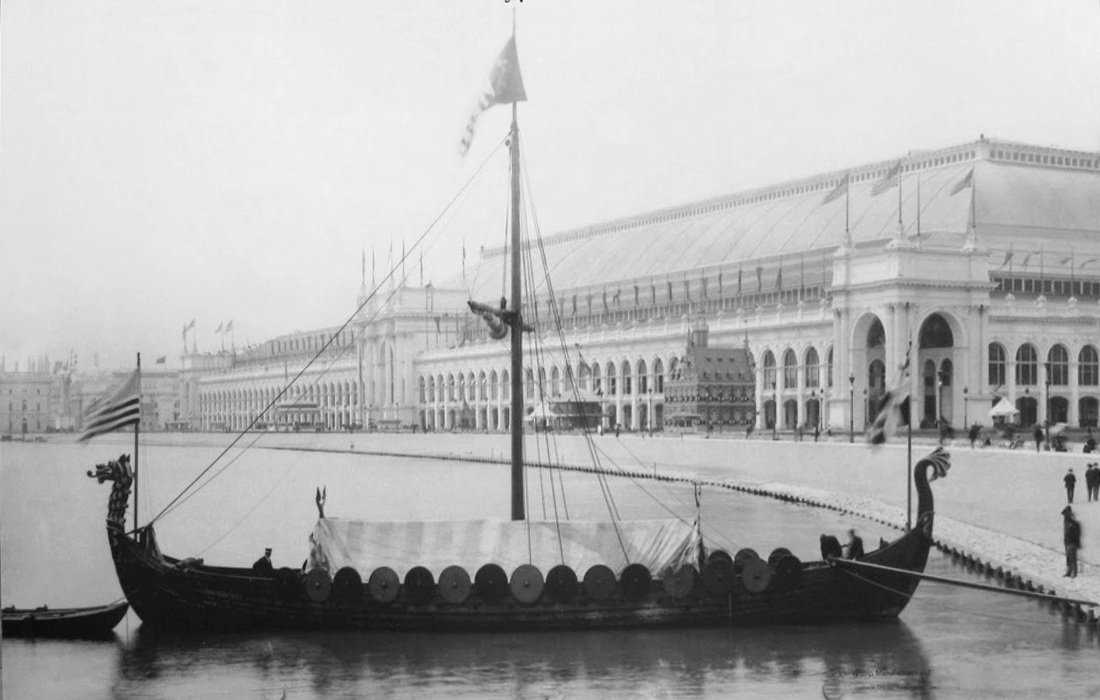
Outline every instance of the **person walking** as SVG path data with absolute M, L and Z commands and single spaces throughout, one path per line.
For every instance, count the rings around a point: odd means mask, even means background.
M 1076 482 L 1076 478 L 1071 467 L 1067 472 L 1063 479 L 1067 496 L 1067 503 L 1073 503 L 1074 491 Z
M 1086 485 L 1087 497 L 1087 502 L 1092 502 L 1095 498 L 1095 493 L 1097 485 L 1097 472 L 1094 468 L 1093 463 L 1088 463 L 1084 475 Z
M 1033 432 L 1033 436 L 1036 444 L 1036 452 L 1039 453 L 1043 439 L 1043 430 L 1040 425 L 1036 424 Z
M 1061 512 L 1063 516 L 1064 540 L 1066 563 L 1066 572 L 1063 577 L 1077 577 L 1077 554 L 1081 545 L 1081 526 L 1070 506 L 1066 506 Z

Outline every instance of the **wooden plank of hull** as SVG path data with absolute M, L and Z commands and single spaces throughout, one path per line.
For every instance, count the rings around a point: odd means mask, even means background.
M 365 592 L 355 603 L 312 602 L 302 592 L 291 599 L 281 593 L 275 580 L 253 576 L 249 570 L 208 567 L 179 568 L 176 560 L 160 555 L 152 535 L 144 545 L 116 530 L 109 534 L 121 585 L 136 613 L 153 627 L 194 629 L 289 628 L 324 629 L 449 630 L 453 631 L 741 625 L 891 618 L 901 613 L 918 583 L 910 576 L 883 572 L 863 576 L 874 583 L 863 582 L 821 561 L 804 565 L 800 582 L 791 591 L 770 590 L 754 595 L 741 588 L 727 598 L 712 598 L 700 592 L 679 600 L 665 594 L 659 580 L 653 582 L 651 593 L 639 600 L 588 601 L 582 594 L 569 604 L 553 603 L 544 598 L 529 607 L 509 598 L 494 604 L 483 601 L 473 594 L 464 604 L 448 604 L 437 594 L 425 605 L 412 605 L 401 595 L 391 604 L 375 603 Z M 920 526 L 889 545 L 867 555 L 863 560 L 918 572 L 924 568 L 930 545 L 929 537 Z

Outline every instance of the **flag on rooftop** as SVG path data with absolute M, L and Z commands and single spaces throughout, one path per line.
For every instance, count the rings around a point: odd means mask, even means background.
M 138 424 L 140 417 L 140 374 L 138 370 L 134 370 L 118 389 L 111 394 L 98 398 L 92 405 L 84 420 L 84 430 L 78 441 L 84 441 L 101 434 L 112 432 L 126 426 Z
M 902 161 L 898 160 L 892 168 L 879 180 L 873 186 L 871 192 L 871 196 L 877 196 L 889 190 L 898 184 L 898 179 L 901 168 Z
M 488 89 L 480 95 L 478 102 L 467 123 L 460 147 L 460 153 L 464 156 L 471 146 L 477 121 L 481 114 L 495 104 L 503 104 L 526 101 L 526 96 L 519 64 L 514 35 L 508 41 L 495 61 L 490 73 Z
M 223 330 L 223 323 L 219 323 L 219 324 L 215 330 L 215 333 L 221 333 Z
M 951 190 L 949 194 L 951 196 L 957 194 L 965 189 L 972 187 L 973 183 L 974 168 L 971 168 L 965 177 L 956 184 Z
M 826 196 L 821 203 L 826 204 L 839 198 L 847 193 L 849 185 L 850 176 L 847 172 L 837 185 Z
M 166 356 L 161 356 L 156 359 L 155 364 L 165 364 L 166 362 Z
M 224 331 L 228 333 L 232 331 L 233 329 L 233 322 L 231 319 L 226 325 Z

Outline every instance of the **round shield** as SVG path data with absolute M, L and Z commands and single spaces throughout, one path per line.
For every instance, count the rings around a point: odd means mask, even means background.
M 595 600 L 605 600 L 610 598 L 616 593 L 616 579 L 612 570 L 601 564 L 596 564 L 589 568 L 584 577 L 584 588 L 587 596 Z
M 327 571 L 320 568 L 316 568 L 311 570 L 306 574 L 304 582 L 307 596 L 311 601 L 320 603 L 326 601 L 330 596 L 332 589 L 332 581 Z
M 721 558 L 725 559 L 732 563 L 733 559 L 727 551 L 719 549 L 720 550 L 715 550 L 709 553 L 707 560 L 708 563 L 716 559 Z
M 440 574 L 438 587 L 441 597 L 449 603 L 458 604 L 463 603 L 470 594 L 472 587 L 470 577 L 464 568 L 456 565 L 445 568 Z
M 698 574 L 694 567 L 687 565 L 682 565 L 679 569 L 671 573 L 663 579 L 663 585 L 666 592 L 675 598 L 680 599 L 684 598 L 691 594 L 695 587 Z
M 775 572 L 774 576 L 777 588 L 781 590 L 789 590 L 797 586 L 801 579 L 802 571 L 802 565 L 799 559 L 792 555 L 780 557 L 773 566 Z
M 299 571 L 286 567 L 278 569 L 275 573 L 275 585 L 279 596 L 285 600 L 294 600 L 298 598 L 301 592 L 301 576 Z
M 343 567 L 337 571 L 333 578 L 332 591 L 333 598 L 337 601 L 345 604 L 358 602 L 362 594 L 362 581 L 360 576 L 354 568 L 350 567 Z
M 627 566 L 620 575 L 624 596 L 627 600 L 636 601 L 645 597 L 649 592 L 652 580 L 649 570 L 643 565 L 635 563 Z
M 733 568 L 735 574 L 739 576 L 740 575 L 745 561 L 752 559 L 759 559 L 759 556 L 756 551 L 750 548 L 741 548 L 735 555 L 733 561 L 734 565 Z
M 774 568 L 777 562 L 784 557 L 793 555 L 787 548 L 780 547 L 773 550 L 770 554 L 767 561 L 769 565 Z
M 549 595 L 554 601 L 564 603 L 570 602 L 576 597 L 578 590 L 578 580 L 575 572 L 569 567 L 565 565 L 557 565 L 548 572 L 546 579 L 546 588 Z
M 734 563 L 741 563 L 749 559 L 758 559 L 760 558 L 757 552 L 750 548 L 742 548 L 734 555 Z
M 426 568 L 419 565 L 410 569 L 406 574 L 404 581 L 404 588 L 406 597 L 409 602 L 415 605 L 427 603 L 435 591 L 434 575 Z
M 485 564 L 475 573 L 474 588 L 477 594 L 484 600 L 488 602 L 496 602 L 503 598 L 508 592 L 508 578 L 502 567 L 496 564 Z
M 396 573 L 390 567 L 379 567 L 373 571 L 368 580 L 368 592 L 375 601 L 382 603 L 389 603 L 396 599 L 399 591 L 400 582 Z
M 736 582 L 736 576 L 733 563 L 723 558 L 710 560 L 704 569 L 702 576 L 703 587 L 709 595 L 717 597 L 725 597 L 734 590 Z
M 533 604 L 539 599 L 544 588 L 544 579 L 538 568 L 529 564 L 524 564 L 516 568 L 510 580 L 510 589 L 516 600 L 525 604 Z
M 741 579 L 745 589 L 752 593 L 760 593 L 766 590 L 770 583 L 772 575 L 771 570 L 766 563 L 758 559 L 747 559 L 744 563 L 741 574 Z

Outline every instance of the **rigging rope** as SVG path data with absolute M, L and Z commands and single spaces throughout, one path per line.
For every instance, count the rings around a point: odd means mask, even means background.
M 314 354 L 308 362 L 295 374 L 294 378 L 283 387 L 232 441 L 193 479 L 150 520 L 147 525 L 151 525 L 159 519 L 171 508 L 237 444 L 255 425 L 261 416 L 273 407 L 330 346 L 358 315 L 375 297 L 382 286 L 395 275 L 408 258 L 422 243 L 435 226 L 460 198 L 505 143 L 502 138 L 482 161 L 458 191 L 417 238 L 412 245 L 391 268 L 383 279 L 357 306 L 344 322 Z

